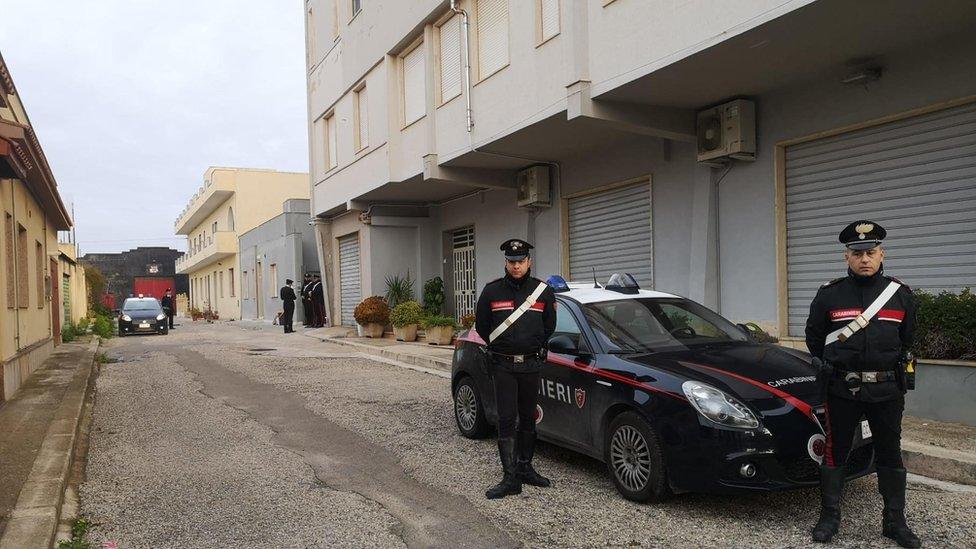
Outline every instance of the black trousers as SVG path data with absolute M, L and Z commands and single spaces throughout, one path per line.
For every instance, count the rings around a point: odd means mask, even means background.
M 172 311 L 167 313 L 168 319 L 168 327 L 173 329 L 174 325 L 174 319 L 175 315 Z
M 493 378 L 497 410 L 499 419 L 498 424 L 498 432 L 499 438 L 513 438 L 517 430 L 521 432 L 535 432 L 536 421 L 536 406 L 540 375 L 538 371 L 530 372 L 514 372 L 496 365 L 493 369 Z
M 312 309 L 311 302 L 307 299 L 302 299 L 304 317 L 303 315 L 303 326 L 311 326 L 313 318 L 312 317 Z
M 295 308 L 294 301 L 284 301 L 283 306 L 283 312 L 280 321 L 284 328 L 284 332 L 287 333 L 293 331 L 293 327 L 292 327 Z
M 851 450 L 856 429 L 860 429 L 860 422 L 863 416 L 868 420 L 875 449 L 875 460 L 877 466 L 892 468 L 903 468 L 900 444 L 901 425 L 904 408 L 904 396 L 882 402 L 870 403 L 830 395 L 826 406 L 827 426 L 827 442 L 825 456 L 825 464 L 829 466 L 840 466 L 846 464 Z

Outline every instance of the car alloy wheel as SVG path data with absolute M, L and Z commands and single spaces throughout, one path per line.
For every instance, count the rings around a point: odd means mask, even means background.
M 626 425 L 619 428 L 613 435 L 611 442 L 611 465 L 618 480 L 628 489 L 635 492 L 642 490 L 646 485 L 650 477 L 651 472 L 650 465 L 651 458 L 648 445 L 642 434 L 634 427 Z
M 457 420 L 463 431 L 469 432 L 474 428 L 477 418 L 477 399 L 471 386 L 467 384 L 462 384 L 457 391 L 455 401 L 455 409 L 457 416 Z

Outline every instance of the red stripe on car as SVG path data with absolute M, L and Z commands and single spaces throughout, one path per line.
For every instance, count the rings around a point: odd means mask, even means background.
M 606 370 L 594 367 L 579 361 L 564 358 L 550 353 L 547 358 L 547 362 L 556 365 L 575 369 L 592 374 L 596 376 L 612 380 L 652 392 L 663 394 L 680 401 L 688 401 L 684 396 L 640 382 L 622 375 Z

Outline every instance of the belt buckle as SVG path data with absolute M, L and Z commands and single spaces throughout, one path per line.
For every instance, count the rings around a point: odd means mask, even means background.
M 877 375 L 878 377 L 878 372 L 863 372 L 861 375 L 864 382 L 874 383 L 878 382 Z
M 513 363 L 519 364 L 517 363 L 524 363 L 524 355 L 512 355 Z

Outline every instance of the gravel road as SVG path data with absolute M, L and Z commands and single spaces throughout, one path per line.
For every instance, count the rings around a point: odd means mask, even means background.
M 187 326 L 163 338 L 132 338 L 117 347 L 129 360 L 105 367 L 99 380 L 89 478 L 82 491 L 83 511 L 96 521 L 96 538 L 126 540 L 122 547 L 171 546 L 178 539 L 194 547 L 228 547 L 230 541 L 247 541 L 262 547 L 351 546 L 394 547 L 404 543 L 396 528 L 396 519 L 368 499 L 324 487 L 300 456 L 276 446 L 270 430 L 244 413 L 200 393 L 200 383 L 173 359 L 180 349 L 192 349 L 225 369 L 299 397 L 314 415 L 348 429 L 397 458 L 404 472 L 424 485 L 462 498 L 486 520 L 526 547 L 731 547 L 823 547 L 809 542 L 808 528 L 817 519 L 816 490 L 734 497 L 682 495 L 660 505 L 638 505 L 618 497 L 599 462 L 549 445 L 541 445 L 536 467 L 554 481 L 551 489 L 526 488 L 521 496 L 490 502 L 484 499 L 483 490 L 499 478 L 494 440 L 470 441 L 457 435 L 451 410 L 448 380 L 348 355 L 350 350 L 321 344 L 309 338 L 265 332 L 224 325 Z M 950 494 L 922 484 L 910 485 L 909 518 L 927 547 L 976 547 L 976 492 Z M 845 517 L 835 547 L 895 547 L 880 536 L 881 503 L 873 476 L 850 484 L 845 494 Z M 276 349 L 287 346 L 287 351 L 250 352 L 255 347 Z

